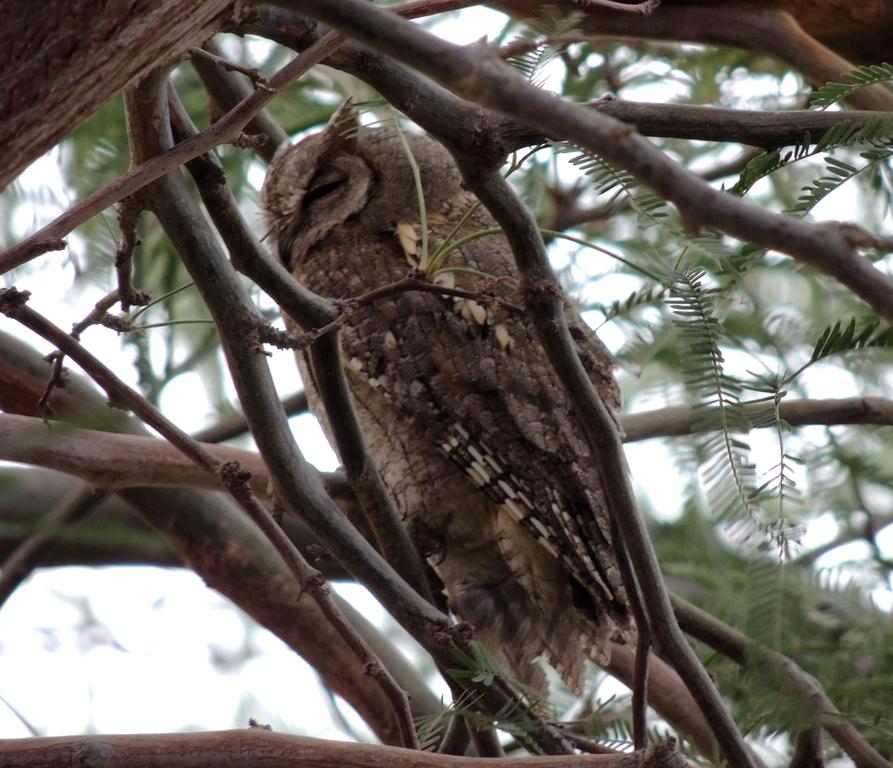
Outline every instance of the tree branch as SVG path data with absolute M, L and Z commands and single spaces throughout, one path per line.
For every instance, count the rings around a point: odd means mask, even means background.
M 871 424 L 888 426 L 893 425 L 893 401 L 878 397 L 856 397 L 858 398 L 782 400 L 779 409 L 780 418 L 793 427 L 812 425 Z M 679 436 L 693 434 L 693 426 L 699 423 L 694 419 L 692 406 L 672 406 L 664 408 L 628 414 L 621 416 L 625 442 L 632 442 L 664 436 Z M 743 409 L 747 430 L 755 427 L 748 418 L 757 412 L 758 406 L 745 403 Z
M 144 735 L 85 736 L 26 739 L 9 739 L 0 743 L 0 758 L 6 764 L 24 768 L 45 768 L 50 765 L 88 764 L 93 768 L 154 768 L 160 764 L 170 768 L 204 768 L 210 764 L 220 768 L 321 768 L 380 768 L 383 764 L 406 768 L 684 768 L 685 762 L 669 745 L 659 745 L 633 754 L 510 758 L 484 758 L 462 757 L 376 745 L 343 742 L 274 733 L 262 727 L 238 731 Z
M 232 0 L 214 0 L 198 5 L 177 0 L 160 0 L 154 4 L 129 6 L 127 13 L 108 13 L 104 4 L 95 0 L 71 0 L 63 9 L 53 4 L 35 4 L 29 0 L 7 0 L 0 5 L 0 68 L 4 73 L 4 87 L 0 96 L 0 112 L 4 117 L 0 130 L 0 189 L 4 188 L 32 161 L 44 153 L 115 94 L 154 67 L 172 61 L 219 29 L 232 11 Z
M 532 85 L 511 70 L 484 46 L 460 47 L 447 42 L 386 11 L 358 0 L 279 0 L 282 4 L 331 24 L 340 31 L 415 68 L 461 96 L 503 113 L 548 135 L 565 138 L 628 171 L 660 195 L 675 204 L 686 227 L 706 226 L 764 247 L 783 252 L 834 277 L 868 303 L 884 318 L 893 322 L 893 280 L 859 254 L 859 247 L 891 247 L 855 226 L 838 222 L 813 223 L 774 213 L 719 191 L 664 155 L 624 123 L 568 102 Z
M 893 120 L 893 112 L 887 111 L 852 110 L 835 112 L 812 110 L 789 110 L 767 111 L 730 109 L 710 106 L 637 102 L 606 98 L 580 105 L 630 125 L 641 135 L 646 136 L 744 144 L 769 150 L 802 143 L 808 132 L 811 143 L 816 143 L 829 131 L 843 123 L 862 128 L 870 121 Z M 508 147 L 516 149 L 540 143 L 545 137 L 556 138 L 561 136 L 534 131 L 514 122 L 504 122 L 500 129 Z
M 755 664 L 768 666 L 784 679 L 792 693 L 811 705 L 821 724 L 859 768 L 890 768 L 890 763 L 877 752 L 842 713 L 833 704 L 818 681 L 806 673 L 792 660 L 782 654 L 751 641 L 746 635 L 679 597 L 673 596 L 673 608 L 683 629 L 694 637 L 708 645 L 743 667 Z

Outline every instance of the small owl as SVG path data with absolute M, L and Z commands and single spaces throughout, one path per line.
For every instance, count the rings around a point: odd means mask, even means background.
M 516 305 L 517 271 L 506 239 L 493 235 L 470 240 L 450 252 L 435 282 L 475 293 L 475 299 L 408 291 L 353 311 L 341 333 L 343 362 L 370 453 L 396 503 L 412 539 L 442 581 L 452 611 L 475 628 L 476 637 L 509 674 L 522 683 L 541 689 L 545 679 L 537 658 L 546 658 L 572 687 L 578 690 L 587 658 L 603 659 L 611 641 L 630 633 L 629 611 L 613 548 L 614 539 L 597 470 L 574 411 L 537 338 L 532 322 Z M 342 107 L 323 131 L 279 151 L 269 170 L 262 195 L 277 253 L 299 282 L 321 295 L 344 300 L 401 279 L 419 265 L 420 221 L 418 191 L 405 147 L 396 131 L 361 129 L 353 109 Z M 458 233 L 450 234 L 474 204 L 448 152 L 428 137 L 406 136 L 419 171 L 426 209 L 429 249 L 497 225 L 482 207 L 472 214 Z M 568 308 L 580 353 L 603 400 L 612 409 L 620 408 L 608 351 Z M 325 426 L 306 356 L 297 356 L 313 409 Z M 487 299 L 496 292 L 508 301 Z

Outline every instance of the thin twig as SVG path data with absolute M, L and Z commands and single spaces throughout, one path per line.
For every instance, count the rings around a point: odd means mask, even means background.
M 88 328 L 97 324 L 101 324 L 111 327 L 116 326 L 117 331 L 123 329 L 122 321 L 108 314 L 108 310 L 118 301 L 121 295 L 120 289 L 115 289 L 96 302 L 92 310 L 80 321 L 74 324 L 70 335 L 76 340 L 80 340 L 80 335 Z M 64 354 L 57 350 L 46 357 L 47 361 L 52 363 L 53 368 L 45 389 L 38 402 L 38 409 L 49 418 L 53 414 L 53 410 L 49 402 L 52 394 L 56 389 L 65 387 Z
M 253 92 L 254 88 L 237 74 L 223 70 L 204 57 L 191 59 L 192 64 L 210 97 L 220 110 L 230 110 Z M 266 136 L 270 139 L 257 148 L 258 155 L 267 162 L 271 161 L 277 148 L 289 139 L 285 131 L 266 109 L 261 109 L 244 127 L 243 134 L 258 134 Z M 221 55 L 214 39 L 204 42 L 203 48 L 214 55 Z
M 189 55 L 193 60 L 202 59 L 225 71 L 238 72 L 246 76 L 254 84 L 256 88 L 270 92 L 271 88 L 267 80 L 257 69 L 240 65 L 230 61 L 224 57 L 210 50 L 203 48 L 194 48 L 189 51 Z
M 150 297 L 145 292 L 134 289 L 132 283 L 132 258 L 134 250 L 138 244 L 137 227 L 139 216 L 143 209 L 142 201 L 135 195 L 124 199 L 118 204 L 117 219 L 122 239 L 115 256 L 115 265 L 118 283 L 118 293 L 120 298 L 122 311 L 127 313 L 132 305 L 144 306 L 149 303 Z

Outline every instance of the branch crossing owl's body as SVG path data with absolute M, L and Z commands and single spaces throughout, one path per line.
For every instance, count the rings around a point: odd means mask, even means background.
M 540 688 L 544 677 L 534 658 L 544 655 L 573 687 L 579 687 L 585 659 L 605 653 L 610 638 L 629 629 L 628 608 L 612 544 L 613 537 L 596 467 L 566 395 L 548 361 L 528 317 L 502 304 L 420 292 L 406 292 L 353 311 L 341 334 L 341 347 L 354 402 L 371 453 L 416 543 L 443 582 L 452 609 L 475 628 L 477 638 L 516 679 Z M 391 131 L 358 132 L 354 113 L 342 110 L 324 131 L 278 153 L 266 178 L 264 199 L 279 255 L 301 283 L 319 294 L 344 300 L 407 276 L 420 219 L 416 186 L 400 138 Z M 431 139 L 407 137 L 421 173 L 431 248 L 443 240 L 473 203 L 448 153 Z M 505 239 L 491 236 L 471 241 L 450 253 L 448 266 L 469 268 L 490 278 L 457 270 L 440 278 L 472 292 L 493 285 L 494 278 L 512 286 L 517 272 Z M 577 333 L 581 355 L 603 400 L 611 407 L 620 407 L 608 352 L 589 330 Z M 458 237 L 496 226 L 482 209 L 471 216 Z M 314 404 L 312 374 L 299 354 L 303 378 Z

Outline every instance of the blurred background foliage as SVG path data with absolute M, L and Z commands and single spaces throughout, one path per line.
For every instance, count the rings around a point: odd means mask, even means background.
M 551 234 L 548 238 L 556 271 L 616 355 L 628 412 L 689 403 L 708 431 L 692 437 L 662 438 L 659 448 L 638 460 L 632 447 L 633 470 L 670 588 L 756 639 L 788 655 L 822 682 L 833 701 L 882 750 L 893 752 L 893 632 L 890 568 L 893 557 L 893 473 L 889 465 L 893 442 L 889 428 L 860 426 L 789 428 L 778 415 L 778 404 L 787 398 L 891 396 L 891 339 L 884 324 L 842 285 L 793 261 L 708 232 L 686 232 L 672 209 L 598 158 L 580 158 L 576 149 L 555 143 L 532 154 L 511 178 L 545 228 L 597 245 L 601 252 Z M 515 65 L 533 79 L 577 102 L 612 93 L 618 98 L 755 109 L 804 108 L 811 90 L 799 77 L 771 58 L 742 51 L 687 45 L 572 42 Z M 157 300 L 137 321 L 146 328 L 121 336 L 146 397 L 157 403 L 167 385 L 186 372 L 199 373 L 204 397 L 221 414 L 235 410 L 213 325 L 187 274 L 151 215 L 141 216 L 133 282 Z M 890 127 L 867 142 L 857 137 L 785 165 L 757 180 L 745 194 L 752 202 L 778 211 L 795 209 L 805 189 L 829 174 L 826 156 L 843 165 L 838 185 L 805 216 L 855 221 L 874 231 L 891 233 Z M 126 171 L 129 161 L 122 99 L 116 97 L 64 141 L 57 162 L 68 200 L 79 200 Z M 737 720 L 771 750 L 775 733 L 802 731 L 804 707 L 780 690 L 777 677 L 746 673 L 704 648 L 703 658 L 735 705 Z M 271 113 L 293 138 L 323 125 L 344 97 L 373 98 L 369 87 L 333 69 L 319 66 L 272 103 Z M 114 259 L 119 237 L 114 212 L 108 211 L 80 227 L 68 253 L 69 300 L 81 317 L 93 306 L 80 298 L 85 286 L 114 288 Z M 755 151 L 712 142 L 653 139 L 655 145 L 716 184 L 732 190 Z M 264 235 L 257 197 L 265 168 L 252 150 L 226 146 L 216 150 L 249 223 Z M 0 197 L 0 241 L 10 244 L 26 233 L 15 213 L 52 204 L 49 187 L 16 185 Z M 218 40 L 228 58 L 269 76 L 291 55 L 274 44 L 226 35 Z M 594 704 L 584 717 L 594 738 L 628 738 L 627 700 L 624 696 Z M 217 113 L 188 61 L 176 69 L 172 80 L 199 129 Z M 496 42 L 549 37 L 548 18 L 536 29 L 508 20 Z M 748 432 L 741 403 L 762 401 L 758 431 Z M 845 172 L 865 165 L 867 151 L 879 153 L 864 173 Z M 656 460 L 662 465 L 651 472 L 635 472 Z M 266 312 L 272 303 L 254 291 Z

